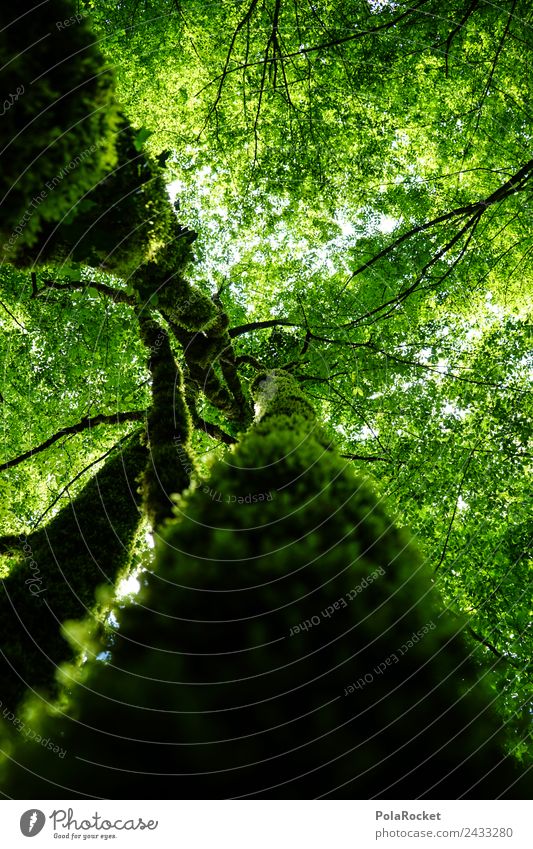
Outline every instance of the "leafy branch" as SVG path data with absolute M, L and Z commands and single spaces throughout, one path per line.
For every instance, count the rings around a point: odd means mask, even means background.
M 224 82 L 229 71 L 229 66 L 237 38 L 242 29 L 248 24 L 253 14 L 259 0 L 252 0 L 247 12 L 237 25 L 232 35 L 226 55 L 224 66 L 221 75 L 217 79 L 219 82 L 217 93 L 214 101 L 210 108 L 206 122 L 207 123 L 210 117 L 216 110 L 221 98 Z
M 62 283 L 52 280 L 47 280 L 43 281 L 40 290 L 37 286 L 36 275 L 32 272 L 31 278 L 32 282 L 32 299 L 42 295 L 48 290 L 70 291 L 75 290 L 84 290 L 90 288 L 95 290 L 116 302 L 126 303 L 134 307 L 136 302 L 134 297 L 121 290 L 116 289 L 106 284 L 94 281 L 70 281 Z
M 411 15 L 428 2 L 428 0 L 419 0 L 419 2 L 410 7 L 400 15 L 392 20 L 385 23 L 343 36 L 339 35 L 325 42 L 308 47 L 302 45 L 298 50 L 280 55 L 275 52 L 269 57 L 270 48 L 273 42 L 274 27 L 277 27 L 277 19 L 274 22 L 263 58 L 255 61 L 242 63 L 231 68 L 228 67 L 229 58 L 221 74 L 214 78 L 196 93 L 194 97 L 199 97 L 204 91 L 214 84 L 219 83 L 216 101 L 217 104 L 220 99 L 220 93 L 225 81 L 229 74 L 259 66 L 264 66 L 262 87 L 266 73 L 266 67 L 270 64 L 274 64 L 279 60 L 285 60 L 300 57 L 305 57 L 312 53 L 318 52 L 342 45 L 392 28 Z M 279 17 L 280 1 L 276 0 L 277 18 Z M 234 46 L 236 34 L 235 32 L 230 47 L 232 52 Z
M 301 327 L 302 325 L 282 319 L 270 319 L 272 320 L 258 321 L 251 322 L 234 328 L 229 329 L 229 335 L 231 339 L 241 335 L 257 330 L 280 326 L 293 327 Z
M 131 438 L 131 433 L 129 433 L 124 436 L 107 451 L 96 459 L 88 464 L 79 472 L 64 486 L 42 514 L 32 523 L 32 528 L 35 529 L 60 499 L 69 489 L 72 485 L 90 469 L 99 463 L 111 454 L 127 440 Z
M 342 454 L 340 456 L 347 459 L 359 461 L 363 461 L 372 462 L 377 461 L 390 462 L 390 458 L 388 457 L 369 455 L 361 455 L 357 454 L 348 453 Z
M 137 411 L 119 412 L 110 415 L 100 414 L 93 417 L 84 417 L 77 424 L 65 427 L 60 430 L 39 445 L 25 452 L 10 460 L 0 464 L 0 471 L 4 471 L 10 468 L 12 468 L 46 450 L 63 437 L 84 431 L 95 427 L 101 424 L 120 424 L 130 421 L 139 421 L 144 419 L 146 411 Z
M 468 469 L 474 456 L 475 446 L 470 452 L 465 462 L 462 475 L 455 495 L 454 506 L 451 517 L 449 522 L 444 544 L 439 561 L 435 567 L 434 572 L 435 573 L 439 570 L 444 560 L 447 550 L 453 526 L 457 512 L 460 496 L 465 482 Z M 476 447 L 481 440 L 479 439 L 476 444 Z
M 469 6 L 458 24 L 450 32 L 446 41 L 444 53 L 445 57 L 445 71 L 446 77 L 448 77 L 449 67 L 449 55 L 454 38 L 466 24 L 468 20 L 476 10 L 479 5 L 479 0 L 472 0 Z
M 494 388 L 510 388 L 501 383 L 495 383 L 491 381 L 482 380 L 458 375 L 450 371 L 444 371 L 428 364 L 419 362 L 415 360 L 411 360 L 392 354 L 381 349 L 376 346 L 371 342 L 362 343 L 361 347 L 366 347 L 392 361 L 401 364 L 423 369 L 437 373 L 445 377 L 451 378 L 461 382 L 464 382 L 481 386 L 486 386 Z
M 341 294 L 353 279 L 393 251 L 410 238 L 444 223 L 451 221 L 459 222 L 468 216 L 466 222 L 426 264 L 411 285 L 383 303 L 342 326 L 344 328 L 356 326 L 365 320 L 383 312 L 390 307 L 395 308 L 417 289 L 429 270 L 455 246 L 463 236 L 468 235 L 467 243 L 463 248 L 453 264 L 455 266 L 464 253 L 481 218 L 488 208 L 515 194 L 524 188 L 533 173 L 533 160 L 532 158 L 501 186 L 486 198 L 457 208 L 422 224 L 413 227 L 401 235 L 354 271 L 347 280 L 341 290 Z
M 503 33 L 497 48 L 491 67 L 483 92 L 477 112 L 477 117 L 475 126 L 471 134 L 469 145 L 472 139 L 475 135 L 479 127 L 483 105 L 490 89 L 495 71 L 505 42 L 508 36 L 515 9 L 517 4 L 517 0 L 513 0 L 512 4 Z
M 497 647 L 489 640 L 475 631 L 471 626 L 467 626 L 466 630 L 471 637 L 492 652 L 499 660 L 503 660 L 519 670 L 530 674 L 531 668 L 531 664 L 525 667 L 519 663 L 515 662 L 506 654 L 497 649 Z

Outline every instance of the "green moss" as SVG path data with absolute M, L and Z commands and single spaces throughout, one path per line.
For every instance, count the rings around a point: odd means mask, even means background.
M 118 123 L 118 111 L 114 99 L 113 77 L 82 18 L 66 28 L 60 25 L 76 13 L 75 5 L 61 0 L 52 0 L 40 5 L 24 0 L 15 6 L 2 6 L 0 34 L 0 88 L 12 104 L 2 117 L 3 137 L 6 143 L 0 158 L 0 195 L 2 202 L 0 237 L 4 259 L 20 264 L 28 263 L 27 249 L 36 245 L 48 223 L 60 222 L 78 201 L 115 163 L 114 133 Z
M 140 520 L 138 479 L 146 462 L 146 449 L 140 446 L 138 435 L 132 437 L 123 450 L 112 455 L 72 502 L 66 507 L 44 528 L 18 540 L 18 563 L 1 583 L 0 602 L 0 657 L 1 679 L 0 698 L 3 705 L 12 709 L 29 688 L 50 693 L 54 691 L 57 665 L 72 657 L 72 652 L 60 632 L 61 624 L 67 619 L 78 619 L 90 612 L 95 603 L 95 590 L 101 584 L 113 586 L 116 577 L 128 562 L 130 547 Z
M 246 796 L 313 798 L 324 795 L 352 798 L 435 798 L 525 796 L 530 792 L 498 748 L 501 730 L 460 635 L 462 624 L 446 614 L 416 550 L 405 535 L 397 529 L 368 486 L 357 478 L 326 441 L 295 379 L 277 370 L 255 381 L 258 419 L 236 448 L 214 466 L 208 480 L 179 502 L 179 519 L 167 525 L 156 551 L 156 563 L 137 605 L 124 610 L 110 666 L 94 665 L 75 696 L 77 723 L 67 718 L 53 721 L 40 712 L 43 733 L 60 738 L 69 753 L 63 762 L 34 746 L 17 746 L 14 757 L 44 780 L 14 768 L 5 786 L 11 795 L 27 797 L 57 796 L 57 784 L 69 787 L 69 794 L 115 796 L 117 769 L 120 773 L 120 794 L 133 798 L 199 798 Z
M 165 316 L 170 321 L 183 330 L 193 332 L 204 330 L 212 326 L 217 319 L 218 310 L 210 298 L 188 282 L 182 275 L 184 267 L 190 259 L 190 244 L 195 239 L 195 234 L 176 225 L 177 232 L 169 233 L 165 245 L 158 250 L 153 259 L 139 267 L 132 276 L 131 283 L 141 307 L 150 304 L 156 306 Z
M 242 389 L 236 366 L 232 343 L 228 330 L 229 318 L 214 300 L 186 281 L 181 275 L 184 255 L 180 255 L 174 240 L 158 252 L 154 260 L 139 267 L 132 278 L 132 286 L 141 308 L 156 307 L 168 323 L 183 349 L 189 382 L 230 419 L 246 426 L 251 418 L 250 404 Z
M 36 261 L 57 263 L 67 260 L 102 268 L 127 277 L 150 260 L 164 242 L 171 242 L 174 259 L 182 265 L 188 260 L 191 233 L 179 225 L 175 212 L 168 198 L 161 169 L 135 147 L 135 132 L 122 116 L 114 138 L 117 154 L 117 165 L 102 177 L 59 224 L 54 223 L 44 229 L 39 242 L 28 255 Z
M 150 351 L 148 365 L 152 374 L 152 405 L 148 414 L 147 427 L 150 455 L 142 480 L 144 509 L 154 528 L 158 528 L 164 521 L 173 515 L 172 495 L 180 493 L 189 486 L 194 463 L 188 445 L 191 432 L 191 421 L 184 393 L 183 379 L 172 353 L 167 333 L 154 321 L 140 314 L 141 338 Z
M 204 331 L 210 329 L 217 320 L 218 316 L 216 307 L 210 298 L 189 284 L 186 288 L 179 288 L 175 291 L 169 286 L 162 291 L 159 297 L 158 307 L 173 321 L 185 330 L 192 332 Z

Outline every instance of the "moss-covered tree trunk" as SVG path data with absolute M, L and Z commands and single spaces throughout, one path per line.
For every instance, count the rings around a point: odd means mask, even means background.
M 209 480 L 180 501 L 175 520 L 167 524 L 139 603 L 125 610 L 109 664 L 88 664 L 81 684 L 74 692 L 70 715 L 53 719 L 33 714 L 32 719 L 45 737 L 60 740 L 67 753 L 62 761 L 41 746 L 17 743 L 4 790 L 17 797 L 88 796 L 146 798 L 260 797 L 437 798 L 519 796 L 528 791 L 499 749 L 501 734 L 484 688 L 477 680 L 456 622 L 444 613 L 421 560 L 405 535 L 394 527 L 373 494 L 340 459 L 292 377 L 279 371 L 260 377 L 255 384 L 256 420 L 238 446 L 213 468 Z
M 103 584 L 113 592 L 117 577 L 129 564 L 131 547 L 141 518 L 140 507 L 139 478 L 146 464 L 147 449 L 142 446 L 137 432 L 120 450 L 115 451 L 79 494 L 45 527 L 32 533 L 11 538 L 8 548 L 13 563 L 9 576 L 0 582 L 0 701 L 3 708 L 11 712 L 28 692 L 37 691 L 49 698 L 57 694 L 56 677 L 59 665 L 73 658 L 73 650 L 62 635 L 61 626 L 66 620 L 78 620 L 89 615 L 95 606 L 95 590 Z
M 0 201 L 3 209 L 0 224 L 0 260 L 24 266 L 47 253 L 43 238 L 53 237 L 55 224 L 75 215 L 84 194 L 92 189 L 116 164 L 115 135 L 120 123 L 120 115 L 114 97 L 113 75 L 84 19 L 67 0 L 49 0 L 45 3 L 20 0 L 16 5 L 4 4 L 0 12 L 0 85 L 10 105 L 3 110 L 0 134 Z

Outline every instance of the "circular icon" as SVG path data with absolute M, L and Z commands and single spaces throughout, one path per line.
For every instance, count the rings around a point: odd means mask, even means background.
M 41 811 L 37 809 L 30 809 L 23 813 L 20 819 L 20 828 L 23 835 L 28 837 L 32 837 L 40 833 L 45 824 L 46 820 L 45 814 Z

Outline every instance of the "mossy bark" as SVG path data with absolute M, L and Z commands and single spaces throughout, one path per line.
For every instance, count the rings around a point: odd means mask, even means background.
M 116 151 L 116 165 L 103 174 L 96 175 L 89 191 L 80 193 L 68 215 L 60 221 L 53 220 L 43 226 L 39 241 L 25 253 L 25 262 L 61 264 L 69 261 L 107 270 L 120 275 L 126 280 L 167 241 L 174 243 L 174 258 L 184 264 L 188 258 L 191 233 L 181 226 L 167 195 L 163 173 L 160 168 L 135 146 L 135 132 L 123 116 L 118 115 L 116 130 L 111 141 Z
M 237 370 L 232 341 L 229 335 L 229 319 L 216 299 L 211 298 L 183 277 L 183 268 L 189 256 L 188 247 L 194 234 L 185 231 L 180 238 L 171 240 L 158 251 L 152 260 L 140 266 L 132 277 L 131 284 L 140 307 L 144 311 L 155 306 L 164 318 L 182 348 L 187 371 L 188 383 L 204 394 L 208 401 L 228 418 L 245 426 L 249 424 L 251 417 L 250 401 L 244 393 Z
M 500 751 L 501 731 L 489 698 L 471 663 L 457 623 L 445 612 L 417 552 L 406 535 L 397 529 L 370 489 L 339 458 L 294 379 L 279 370 L 259 377 L 255 385 L 257 420 L 239 445 L 212 469 L 209 480 L 180 503 L 180 518 L 167 526 L 138 604 L 124 611 L 110 666 L 94 665 L 74 695 L 75 717 L 52 720 L 41 714 L 42 733 L 61 740 L 68 753 L 63 761 L 36 746 L 17 746 L 13 754 L 21 766 L 12 769 L 4 788 L 16 798 L 54 798 L 64 786 L 70 795 L 141 798 L 194 798 L 257 797 L 434 798 L 528 796 L 525 782 Z
M 162 524 L 173 516 L 172 496 L 180 493 L 189 486 L 194 465 L 189 446 L 191 422 L 184 392 L 183 378 L 172 353 L 168 335 L 162 327 L 141 312 L 139 318 L 141 337 L 149 351 L 148 366 L 152 375 L 152 402 L 147 421 L 147 432 L 150 450 L 149 458 L 142 480 L 144 509 L 154 529 L 159 529 Z
M 39 252 L 37 244 L 44 228 L 51 222 L 57 223 L 73 212 L 79 199 L 98 182 L 116 161 L 115 134 L 119 120 L 119 113 L 114 98 L 113 76 L 83 18 L 67 0 L 50 0 L 43 4 L 22 0 L 16 4 L 3 4 L 0 14 L 0 86 L 9 104 L 2 118 L 2 152 L 0 156 L 0 196 L 2 200 L 2 218 L 0 224 L 0 244 L 3 259 L 19 265 L 29 265 Z

